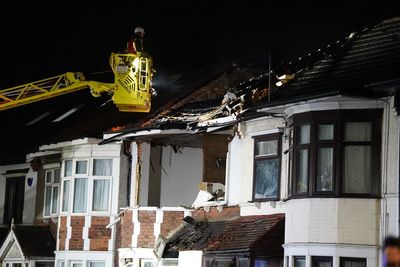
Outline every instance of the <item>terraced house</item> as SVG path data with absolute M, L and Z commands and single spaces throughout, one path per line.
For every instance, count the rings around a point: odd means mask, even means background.
M 54 134 L 41 134 L 36 147 L 27 147 L 22 161 L 5 162 L 0 168 L 0 204 L 4 227 L 0 231 L 0 263 L 7 267 L 28 266 L 58 266 L 69 267 L 92 266 L 172 266 L 187 267 L 208 266 L 365 267 L 382 266 L 381 243 L 387 234 L 399 235 L 399 116 L 400 18 L 393 18 L 351 35 L 336 43 L 273 72 L 283 74 L 278 78 L 237 68 L 196 86 L 185 96 L 170 102 L 137 125 L 129 125 L 122 115 L 106 113 L 79 133 L 71 127 L 81 123 L 74 114 L 59 121 L 58 130 L 70 129 L 65 132 L 66 140 L 57 139 Z M 123 129 L 94 136 L 92 130 L 113 127 L 107 121 L 111 114 L 123 125 Z M 52 114 L 33 123 L 53 123 L 61 114 Z M 9 148 L 3 155 L 20 153 Z M 82 107 L 79 112 L 90 112 L 90 108 Z M 268 90 L 268 79 L 275 85 Z M 101 100 L 90 107 L 101 106 Z M 48 111 L 40 110 L 34 116 Z M 32 116 L 25 127 L 34 120 Z

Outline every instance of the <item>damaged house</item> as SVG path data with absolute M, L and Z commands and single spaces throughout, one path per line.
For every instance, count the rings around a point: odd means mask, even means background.
M 230 266 L 247 267 L 281 266 L 290 267 L 372 267 L 381 265 L 380 243 L 387 234 L 399 235 L 399 116 L 400 18 L 393 18 L 359 32 L 274 72 L 277 77 L 236 68 L 197 84 L 184 96 L 169 102 L 135 126 L 129 123 L 139 117 L 112 112 L 102 99 L 94 100 L 85 96 L 65 99 L 64 106 L 57 100 L 46 106 L 31 106 L 30 113 L 24 108 L 3 113 L 12 137 L 21 141 L 17 150 L 11 142 L 5 142 L 0 154 L 0 222 L 0 267 L 56 266 L 61 267 L 89 267 L 118 266 L 153 267 L 157 266 L 204 267 Z M 14 129 L 12 120 L 6 117 L 23 118 L 25 128 Z M 32 133 L 30 141 L 24 138 L 27 131 Z M 268 89 L 268 80 L 275 85 Z

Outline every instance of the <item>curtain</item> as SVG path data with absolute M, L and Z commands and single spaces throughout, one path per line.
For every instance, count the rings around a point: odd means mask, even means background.
M 371 189 L 371 146 L 346 146 L 344 150 L 344 193 L 370 193 Z
M 98 176 L 111 176 L 112 174 L 112 159 L 94 159 L 93 174 L 93 175 Z
M 54 183 L 59 183 L 60 181 L 60 169 L 55 169 L 54 172 Z
M 77 161 L 76 164 L 76 174 L 86 174 L 87 172 L 87 161 Z
M 263 141 L 257 142 L 256 147 L 256 156 L 263 155 L 276 155 L 278 151 L 278 140 L 272 140 L 270 141 Z
M 332 169 L 333 167 L 333 148 L 331 147 L 327 147 L 323 148 L 319 148 L 317 154 L 317 191 L 332 191 L 333 189 Z
M 294 267 L 305 267 L 306 265 L 306 263 L 305 258 L 295 257 L 294 260 Z
M 73 211 L 74 212 L 79 213 L 83 213 L 87 211 L 87 178 L 75 178 L 74 194 Z
M 65 177 L 73 175 L 72 174 L 72 160 L 66 160 L 64 163 L 64 175 Z
M 306 144 L 310 143 L 310 126 L 308 123 L 307 125 L 303 125 L 299 127 L 299 144 Z
M 46 190 L 45 203 L 45 207 L 44 214 L 45 216 L 49 216 L 50 214 L 51 205 L 52 193 L 51 195 L 52 191 L 52 187 L 50 186 L 46 186 Z
M 345 141 L 371 141 L 372 133 L 372 126 L 371 122 L 347 122 L 345 126 Z
M 58 212 L 58 186 L 54 187 L 53 186 L 52 202 L 52 207 L 51 211 L 53 214 Z
M 331 124 L 327 125 L 318 125 L 318 140 L 332 140 L 334 135 L 334 126 Z
M 298 164 L 296 190 L 297 193 L 303 193 L 307 191 L 308 187 L 308 149 L 300 149 L 302 150 L 298 150 Z
M 278 165 L 278 159 L 268 159 L 266 160 L 256 160 L 255 163 L 256 165 L 255 170 L 256 174 L 255 179 L 256 186 L 255 187 L 255 198 L 261 199 L 264 198 L 270 198 L 277 197 L 278 193 L 277 191 L 278 185 L 278 172 L 279 174 Z
M 105 263 L 103 262 L 90 262 L 90 267 L 105 267 Z
M 62 211 L 68 211 L 69 199 L 70 186 L 70 182 L 69 180 L 65 180 L 63 183 L 63 190 L 62 207 Z
M 343 267 L 366 267 L 366 261 L 358 260 L 359 261 L 355 260 L 349 260 L 347 259 L 343 261 Z
M 92 207 L 93 211 L 108 211 L 109 207 L 109 194 L 110 180 L 104 180 L 96 179 L 94 180 L 93 189 L 93 205 Z

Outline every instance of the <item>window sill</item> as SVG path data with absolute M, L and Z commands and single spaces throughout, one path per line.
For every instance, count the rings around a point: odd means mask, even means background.
M 330 194 L 316 194 L 311 196 L 309 195 L 294 196 L 286 198 L 281 201 L 286 202 L 290 200 L 302 199 L 311 198 L 333 198 L 340 199 L 344 198 L 351 199 L 381 199 L 381 197 L 379 196 L 364 195 L 356 194 L 349 194 L 338 196 L 337 196 Z

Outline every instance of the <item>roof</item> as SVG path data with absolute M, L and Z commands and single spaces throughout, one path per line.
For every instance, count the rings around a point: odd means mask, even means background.
M 400 74 L 398 70 L 400 67 L 400 17 L 395 17 L 384 21 L 370 28 L 367 28 L 358 33 L 354 32 L 343 41 L 339 41 L 321 54 L 321 58 L 311 65 L 307 66 L 302 70 L 295 74 L 295 78 L 276 90 L 271 96 L 272 100 L 270 104 L 283 98 L 289 100 L 299 96 L 312 97 L 312 95 L 335 93 L 339 93 L 351 95 L 359 95 L 380 96 L 385 92 L 380 92 L 369 85 L 382 82 L 396 80 L 400 79 Z
M 7 228 L 0 228 L 0 247 L 1 247 L 3 243 L 6 238 L 9 231 L 9 229 Z
M 194 250 L 201 250 L 207 253 L 217 253 L 241 251 L 248 251 L 256 254 L 260 256 L 278 256 L 283 255 L 282 245 L 284 242 L 284 214 L 274 214 L 276 215 L 252 216 L 247 216 L 229 220 L 208 222 L 206 221 L 197 221 L 192 218 L 185 218 L 184 220 L 192 223 L 184 222 L 181 227 L 168 241 L 164 253 L 171 256 L 176 255 L 177 251 Z
M 23 253 L 25 257 L 55 257 L 54 251 L 56 250 L 56 243 L 54 238 L 50 231 L 49 227 L 41 226 L 14 226 L 13 230 L 16 237 Z

